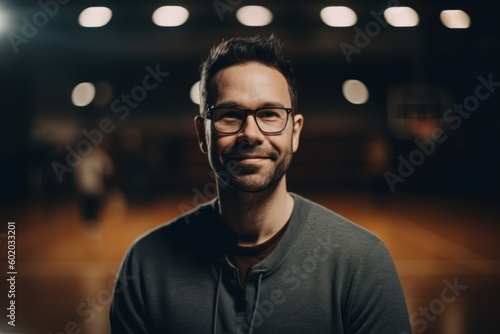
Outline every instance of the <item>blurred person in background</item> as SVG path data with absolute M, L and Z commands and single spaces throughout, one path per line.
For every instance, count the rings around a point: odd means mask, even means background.
M 293 155 L 298 149 L 304 117 L 298 113 L 294 72 L 281 52 L 282 44 L 274 37 L 266 38 L 236 38 L 225 41 L 213 48 L 202 66 L 200 115 L 194 119 L 200 148 L 206 155 L 217 178 L 217 197 L 170 222 L 159 227 L 136 240 L 125 257 L 115 287 L 110 313 L 111 333 L 372 333 L 398 334 L 411 332 L 407 308 L 399 279 L 392 259 L 384 244 L 377 236 L 331 211 L 298 195 L 287 191 L 286 174 Z
M 99 238 L 99 216 L 105 199 L 106 187 L 106 179 L 113 175 L 114 167 L 113 163 L 111 159 L 104 149 L 98 146 L 94 146 L 90 154 L 81 157 L 81 162 L 75 166 L 75 179 L 76 187 L 78 191 L 80 199 L 82 217 L 90 237 L 95 238 Z

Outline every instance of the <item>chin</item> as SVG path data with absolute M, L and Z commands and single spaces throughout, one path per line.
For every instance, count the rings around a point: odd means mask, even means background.
M 282 179 L 284 174 L 278 175 L 268 175 L 267 177 L 263 177 L 255 174 L 253 175 L 243 175 L 232 177 L 230 181 L 226 184 L 231 188 L 240 192 L 251 193 L 256 193 L 265 191 L 279 184 Z

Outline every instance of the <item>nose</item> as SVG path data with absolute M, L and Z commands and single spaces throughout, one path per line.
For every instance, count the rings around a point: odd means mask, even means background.
M 237 139 L 241 142 L 245 142 L 251 145 L 259 144 L 263 142 L 265 138 L 264 134 L 259 129 L 255 119 L 252 115 L 247 115 L 245 123 L 242 129 L 237 135 Z

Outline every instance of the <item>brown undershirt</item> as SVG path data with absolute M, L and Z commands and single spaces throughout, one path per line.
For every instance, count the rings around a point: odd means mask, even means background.
M 232 264 L 237 267 L 240 277 L 240 282 L 244 282 L 248 269 L 252 266 L 262 261 L 275 249 L 285 232 L 288 225 L 288 221 L 273 237 L 261 244 L 253 246 L 243 246 L 235 245 L 228 253 L 228 257 Z

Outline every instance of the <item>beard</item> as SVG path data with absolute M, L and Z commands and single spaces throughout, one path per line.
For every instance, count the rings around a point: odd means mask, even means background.
M 219 185 L 222 189 L 228 186 L 233 189 L 242 192 L 249 192 L 254 193 L 266 190 L 274 185 L 278 184 L 286 173 L 291 163 L 293 154 L 291 145 L 280 154 L 276 149 L 265 150 L 259 146 L 253 146 L 242 144 L 236 149 L 229 149 L 222 153 L 222 164 L 213 149 L 209 155 L 209 161 L 212 168 L 220 181 Z M 258 164 L 240 164 L 237 159 L 231 158 L 234 152 L 258 155 L 268 157 L 269 160 L 264 165 Z

